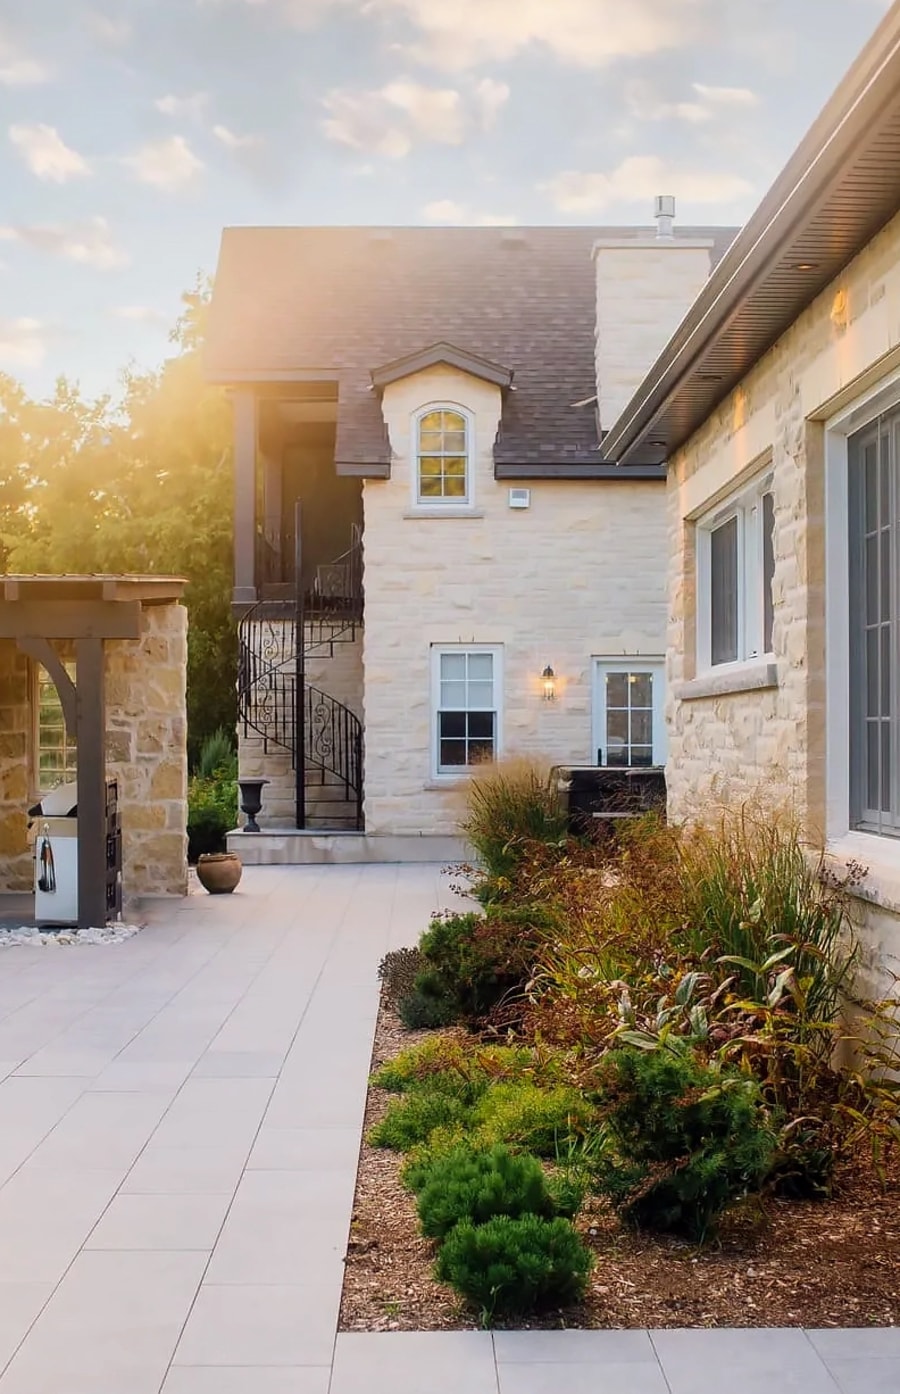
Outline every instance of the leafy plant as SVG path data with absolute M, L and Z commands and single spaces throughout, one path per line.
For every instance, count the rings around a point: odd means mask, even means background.
M 543 1088 L 529 1081 L 499 1082 L 491 1086 L 479 1100 L 473 1121 L 474 1135 L 484 1142 L 503 1142 L 519 1146 L 538 1156 L 552 1159 L 574 1139 L 583 1135 L 596 1119 L 595 1107 L 575 1089 L 563 1086 Z
M 561 1218 L 548 1220 L 532 1214 L 514 1218 L 500 1215 L 479 1226 L 464 1220 L 449 1233 L 438 1254 L 435 1271 L 438 1278 L 451 1284 L 460 1294 L 480 1309 L 485 1325 L 497 1317 L 523 1316 L 544 1309 L 571 1305 L 583 1296 L 592 1261 L 590 1254 L 569 1222 Z
M 432 971 L 424 970 L 418 973 L 411 988 L 400 998 L 397 1007 L 402 1024 L 410 1031 L 442 1028 L 453 1024 L 459 1017 L 459 1010 L 456 1001 L 445 988 L 439 976 Z
M 426 966 L 415 978 L 409 998 L 451 1004 L 455 1018 L 474 1019 L 482 1017 L 504 999 L 523 992 L 533 963 L 535 946 L 541 930 L 533 923 L 534 916 L 524 910 L 489 910 L 484 916 L 475 912 L 435 915 L 420 940 L 419 949 Z M 400 1015 L 405 1019 L 411 1014 L 411 1007 L 404 998 L 400 1004 Z
M 727 1206 L 759 1187 L 773 1160 L 774 1140 L 764 1113 L 758 1083 L 735 1072 L 712 1069 L 699 1062 L 687 1047 L 656 1046 L 652 1049 L 627 1048 L 608 1053 L 597 1072 L 603 1108 L 617 1153 L 603 1158 L 596 1173 L 597 1185 L 634 1227 L 684 1234 L 703 1241 Z
M 430 1238 L 443 1239 L 458 1222 L 465 1220 L 480 1224 L 497 1215 L 516 1217 L 527 1214 L 553 1216 L 554 1207 L 541 1166 L 533 1157 L 514 1154 L 502 1145 L 481 1151 L 464 1144 L 437 1158 L 421 1177 L 422 1184 L 418 1196 L 418 1212 L 423 1234 Z
M 193 864 L 201 854 L 220 852 L 226 849 L 226 834 L 236 827 L 238 798 L 236 778 L 222 774 L 209 778 L 197 775 L 190 778 L 188 790 L 188 815 L 187 822 L 189 859 Z
M 468 1121 L 474 1104 L 487 1086 L 477 1080 L 467 1081 L 449 1073 L 430 1076 L 427 1088 L 419 1088 L 391 1101 L 382 1120 L 370 1130 L 369 1139 L 371 1145 L 406 1152 L 418 1144 L 427 1142 L 435 1129 Z

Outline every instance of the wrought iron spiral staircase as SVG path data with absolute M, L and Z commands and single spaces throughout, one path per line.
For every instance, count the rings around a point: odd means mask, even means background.
M 353 641 L 362 621 L 362 552 L 360 530 L 354 526 L 351 548 L 333 562 L 317 568 L 313 586 L 307 593 L 303 584 L 299 540 L 295 562 L 296 590 L 292 599 L 260 599 L 239 622 L 238 714 L 246 736 L 253 732 L 262 738 L 264 752 L 279 748 L 289 753 L 294 774 L 297 829 L 305 829 L 323 802 L 308 797 L 316 786 L 338 802 L 338 811 L 329 818 L 329 826 L 350 830 L 362 829 L 363 771 L 363 728 L 355 713 L 327 693 L 308 683 L 305 668 L 309 657 L 334 656 L 335 645 Z M 298 504 L 295 537 L 301 537 Z

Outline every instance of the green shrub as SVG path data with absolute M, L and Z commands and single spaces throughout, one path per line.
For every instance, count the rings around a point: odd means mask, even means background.
M 516 1218 L 500 1215 L 479 1226 L 464 1220 L 449 1233 L 438 1254 L 435 1269 L 438 1279 L 450 1283 L 462 1296 L 479 1307 L 485 1320 L 506 1316 L 522 1316 L 544 1309 L 569 1305 L 582 1297 L 593 1260 L 569 1222 L 560 1218 L 549 1220 L 531 1214 Z
M 188 790 L 188 814 L 187 823 L 189 860 L 195 864 L 200 854 L 222 852 L 226 847 L 226 834 L 236 827 L 238 802 L 236 778 L 221 774 L 206 778 L 198 774 L 190 778 Z
M 542 1088 L 528 1080 L 493 1084 L 482 1097 L 478 1104 L 476 1133 L 480 1141 L 515 1144 L 538 1156 L 552 1159 L 568 1147 L 569 1142 L 584 1134 L 596 1117 L 596 1108 L 575 1089 L 563 1087 Z
M 489 909 L 485 916 L 475 913 L 435 915 L 420 940 L 419 948 L 428 967 L 415 980 L 415 992 L 454 1003 L 456 1018 L 475 1019 L 485 1016 L 503 1000 L 522 992 L 532 972 L 537 941 L 543 929 L 541 911 Z
M 504 880 L 514 876 L 531 843 L 564 844 L 567 833 L 567 818 L 549 770 L 524 760 L 511 760 L 487 767 L 472 778 L 467 791 L 467 810 L 462 828 L 490 878 Z
M 458 1033 L 428 1038 L 420 1044 L 403 1051 L 382 1067 L 372 1078 L 377 1087 L 399 1093 L 418 1087 L 426 1087 L 431 1075 L 455 1072 L 464 1080 L 481 1079 L 487 1081 L 517 1078 L 536 1066 L 535 1052 L 528 1048 L 476 1044 Z
M 759 1186 L 773 1158 L 774 1140 L 765 1120 L 758 1083 L 735 1072 L 719 1071 L 702 1065 L 688 1052 L 659 1047 L 653 1050 L 623 1049 L 608 1053 L 600 1068 L 599 1079 L 616 1154 L 600 1159 L 596 1173 L 597 1184 L 629 1223 L 639 1228 L 684 1234 L 699 1241 L 706 1237 L 723 1209 Z
M 218 776 L 233 780 L 237 779 L 238 765 L 234 734 L 221 727 L 206 736 L 202 743 L 195 773 L 202 779 L 211 780 Z
M 383 1119 L 370 1130 L 369 1140 L 372 1145 L 406 1153 L 417 1144 L 427 1142 L 435 1129 L 444 1126 L 469 1123 L 473 1107 L 485 1086 L 474 1081 L 465 1082 L 452 1074 L 431 1076 L 428 1089 L 417 1089 L 391 1101 Z
M 417 974 L 411 988 L 398 1002 L 398 1014 L 404 1027 L 409 1031 L 440 1029 L 454 1024 L 459 1018 L 459 1010 L 454 998 L 446 991 L 439 976 L 429 969 Z
M 423 1235 L 442 1240 L 459 1221 L 468 1220 L 479 1225 L 497 1215 L 516 1217 L 527 1214 L 552 1217 L 554 1208 L 540 1163 L 532 1157 L 514 1154 L 502 1145 L 481 1152 L 463 1144 L 435 1160 L 425 1174 L 418 1197 L 418 1212 Z

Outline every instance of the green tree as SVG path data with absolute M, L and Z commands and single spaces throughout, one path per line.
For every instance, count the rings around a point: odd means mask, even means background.
M 190 752 L 195 761 L 204 737 L 220 727 L 235 729 L 236 633 L 230 610 L 232 539 L 231 420 L 226 394 L 204 382 L 201 357 L 210 286 L 200 277 L 194 290 L 183 297 L 185 309 L 171 336 L 177 351 L 158 371 L 125 374 L 123 399 L 115 407 L 107 397 L 90 403 L 64 378 L 48 402 L 34 403 L 10 378 L 0 379 L 0 558 L 8 572 L 130 572 L 185 576 L 189 615 L 188 718 Z

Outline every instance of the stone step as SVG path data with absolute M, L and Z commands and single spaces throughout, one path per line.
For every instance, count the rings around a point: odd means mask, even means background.
M 310 865 L 376 863 L 434 863 L 443 865 L 472 860 L 473 855 L 461 838 L 444 836 L 410 835 L 376 835 L 350 831 L 335 831 L 282 829 L 265 831 L 258 834 L 229 833 L 228 850 L 237 853 L 245 865 Z

